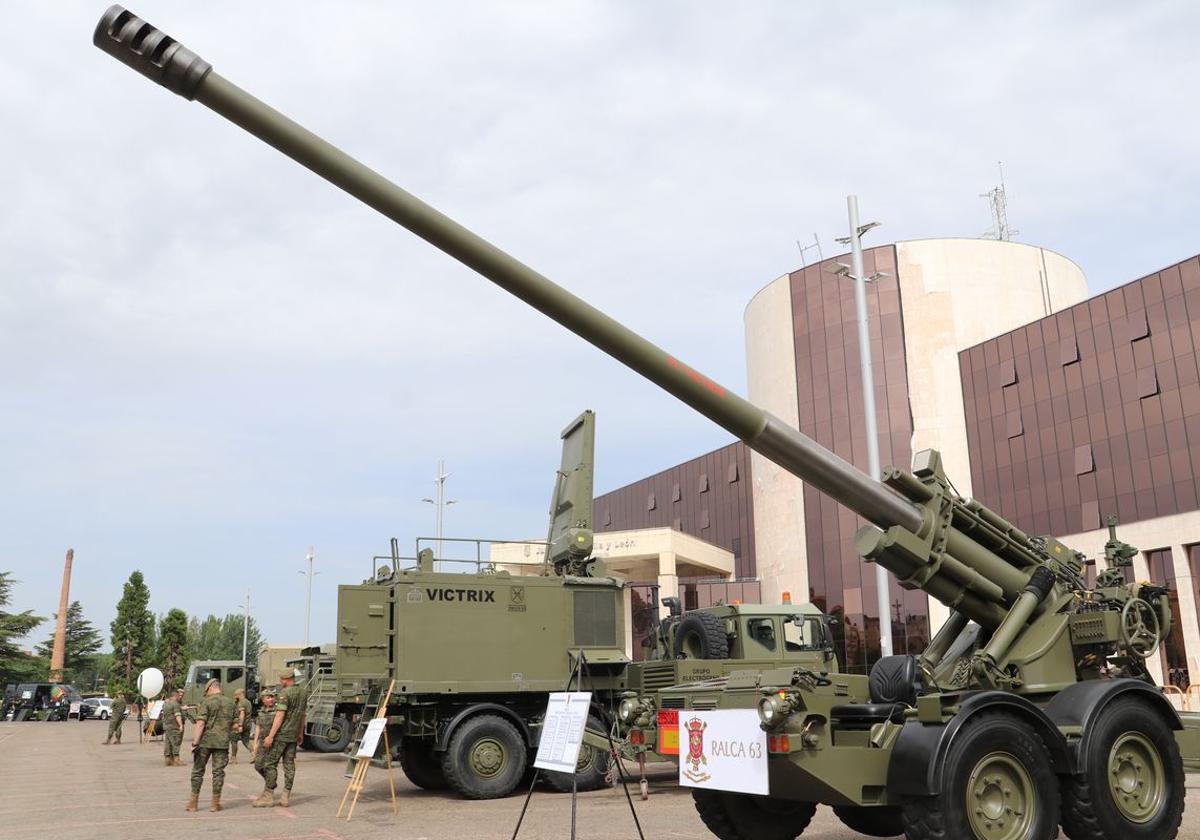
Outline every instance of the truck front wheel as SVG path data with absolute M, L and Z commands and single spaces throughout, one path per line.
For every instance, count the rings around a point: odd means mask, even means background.
M 1185 781 L 1178 745 L 1172 731 L 1158 712 L 1134 697 L 1113 700 L 1093 726 L 1084 757 L 1087 769 L 1082 775 L 1065 778 L 1062 793 L 1063 808 L 1062 825 L 1065 834 L 1073 840 L 1102 840 L 1113 837 L 1134 840 L 1176 837 L 1184 806 Z
M 814 816 L 817 807 L 815 803 L 793 801 L 715 790 L 693 789 L 692 794 L 696 809 L 707 828 L 721 840 L 794 840 L 802 834 Z
M 1057 836 L 1059 816 L 1058 783 L 1048 750 L 1036 732 L 1019 719 L 1003 712 L 981 712 L 964 723 L 952 742 L 945 759 L 941 789 L 936 796 L 910 798 L 903 806 L 904 833 L 909 840 L 943 840 L 947 838 L 978 838 L 982 840 L 1049 840 Z
M 507 720 L 496 715 L 482 714 L 466 720 L 454 731 L 442 760 L 442 769 L 448 785 L 468 799 L 490 799 L 506 796 L 517 786 L 527 766 L 527 750 L 523 739 L 515 726 Z
M 577 791 L 592 791 L 600 789 L 607 785 L 610 760 L 609 752 L 583 743 L 580 748 L 577 769 L 575 775 L 556 771 L 543 771 L 542 775 L 547 785 L 558 792 L 571 792 L 573 778 Z M 598 717 L 589 716 L 587 727 L 591 732 L 604 732 L 608 729 Z

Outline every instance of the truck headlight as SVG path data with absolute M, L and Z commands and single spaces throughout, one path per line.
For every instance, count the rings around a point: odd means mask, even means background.
M 636 719 L 640 710 L 640 704 L 636 698 L 625 698 L 620 703 L 618 709 L 618 717 L 623 723 L 632 724 Z
M 786 703 L 779 697 L 774 694 L 761 698 L 758 704 L 758 712 L 761 723 L 767 728 L 775 728 L 783 723 L 790 711 Z

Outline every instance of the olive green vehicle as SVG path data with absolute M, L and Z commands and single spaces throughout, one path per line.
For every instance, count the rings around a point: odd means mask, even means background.
M 678 599 L 664 599 L 674 614 L 660 625 L 649 659 L 629 666 L 629 687 L 618 708 L 619 733 L 623 755 L 645 761 L 675 760 L 679 753 L 678 708 L 673 697 L 663 704 L 661 693 L 681 684 L 716 681 L 735 672 L 758 672 L 786 665 L 836 674 L 838 667 L 829 626 L 831 620 L 811 604 L 793 605 L 729 604 L 678 614 Z
M 300 655 L 284 663 L 297 674 L 297 684 L 306 688 L 308 698 L 306 708 L 306 730 L 302 744 L 305 748 L 327 753 L 346 750 L 353 733 L 353 726 L 350 719 L 336 714 L 337 701 L 335 671 L 336 655 L 317 645 L 300 650 Z
M 190 663 L 184 685 L 184 707 L 197 707 L 203 698 L 204 687 L 210 679 L 218 679 L 222 687 L 222 693 L 231 698 L 238 689 L 244 690 L 248 699 L 252 702 L 256 701 L 259 685 L 256 667 L 237 660 L 200 660 Z
M 726 840 L 792 838 L 800 835 L 820 802 L 838 807 L 848 823 L 874 834 L 903 830 L 909 839 L 978 838 L 1033 840 L 1054 837 L 1060 825 L 1072 840 L 1158 840 L 1177 836 L 1184 805 L 1184 766 L 1200 767 L 1200 719 L 1175 712 L 1144 666 L 1171 625 L 1167 589 L 1124 578 L 1134 548 L 1110 541 L 1110 567 L 1089 587 L 1081 556 L 1052 538 L 1027 535 L 976 501 L 956 494 L 934 451 L 917 452 L 911 469 L 887 468 L 881 483 L 771 414 L 749 403 L 461 226 L 220 76 L 202 58 L 118 6 L 106 11 L 95 31 L 94 44 L 185 99 L 198 101 L 467 265 L 687 403 L 763 455 L 869 522 L 854 537 L 860 555 L 887 568 L 905 588 L 921 589 L 950 608 L 950 617 L 920 656 L 885 657 L 868 676 L 823 674 L 806 668 L 726 679 L 725 690 L 708 694 L 717 703 L 755 703 L 768 732 L 770 796 L 759 797 L 708 790 L 696 792 L 697 809 L 711 830 Z M 564 577 L 547 581 L 574 595 L 608 593 L 602 578 Z M 485 770 L 509 741 L 480 733 L 477 757 Z M 388 621 L 391 587 L 366 598 L 366 607 Z M 469 652 L 478 639 L 461 627 L 449 629 Z M 451 602 L 461 611 L 481 604 L 477 599 Z M 541 668 L 533 657 L 521 680 Z M 419 624 L 396 632 L 425 633 Z

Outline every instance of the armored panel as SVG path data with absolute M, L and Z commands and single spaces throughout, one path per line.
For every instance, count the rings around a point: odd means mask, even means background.
M 1112 610 L 1100 611 L 1074 614 L 1070 618 L 1069 626 L 1072 645 L 1083 645 L 1109 643 L 1118 641 L 1120 637 L 1120 613 Z
M 390 588 L 385 586 L 367 585 L 349 586 L 339 586 L 336 675 L 339 692 L 350 695 L 362 693 L 365 681 L 385 677 L 391 659 Z
M 617 624 L 613 593 L 609 591 L 591 591 L 586 590 L 574 592 L 574 632 L 575 644 L 580 646 L 613 647 L 617 645 Z

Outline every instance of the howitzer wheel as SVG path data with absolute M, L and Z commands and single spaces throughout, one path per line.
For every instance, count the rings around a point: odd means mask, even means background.
M 1057 835 L 1059 818 L 1058 785 L 1048 749 L 1035 731 L 1021 720 L 1002 711 L 977 714 L 963 725 L 950 747 L 944 761 L 941 792 L 933 796 L 908 798 L 903 807 L 904 832 L 907 840 L 945 840 L 965 838 L 980 840 L 1050 840 Z
M 1182 819 L 1185 792 L 1184 775 L 1179 749 L 1173 732 L 1159 712 L 1136 697 L 1116 699 L 1104 710 L 1092 727 L 1081 763 L 1087 768 L 1082 774 L 1066 778 L 1062 792 L 1064 833 L 1073 840 L 1101 840 L 1112 837 L 1128 840 L 1167 840 L 1176 836 Z
M 793 801 L 715 790 L 692 789 L 692 795 L 696 809 L 707 828 L 721 840 L 794 840 L 802 834 L 811 821 L 818 806 L 814 803 Z

